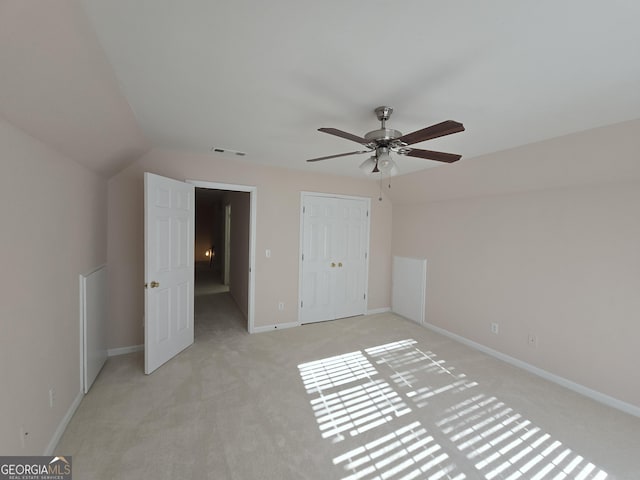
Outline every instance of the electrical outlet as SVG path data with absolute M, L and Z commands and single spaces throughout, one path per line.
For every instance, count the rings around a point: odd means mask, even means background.
M 278 305 L 278 309 L 279 311 L 283 311 L 285 309 L 285 305 L 284 302 L 279 302 Z
M 56 393 L 54 388 L 50 388 L 49 391 L 49 402 L 50 408 L 54 408 L 55 400 L 55 395 Z
M 538 341 L 537 336 L 536 336 L 532 334 L 528 334 L 527 338 L 527 342 L 528 346 L 535 349 L 536 348 L 537 348 Z
M 496 335 L 500 334 L 499 333 L 499 324 L 495 322 L 492 322 L 491 325 L 491 332 Z

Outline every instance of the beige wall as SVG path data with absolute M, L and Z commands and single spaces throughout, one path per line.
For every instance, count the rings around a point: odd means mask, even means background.
M 225 197 L 225 204 L 231 205 L 230 254 L 230 266 L 229 285 L 231 294 L 246 319 L 248 318 L 248 299 L 250 244 L 250 192 L 229 192 Z
M 0 216 L 2 223 L 0 238 L 1 265 L 0 274 L 0 377 L 2 385 L 0 397 L 0 452 L 4 455 L 42 455 L 55 431 L 80 390 L 79 309 L 79 276 L 106 262 L 106 181 L 75 163 L 63 157 L 0 118 Z M 22 449 L 19 434 L 20 425 L 29 432 L 26 449 Z M 49 408 L 49 390 L 52 386 L 56 392 L 54 409 Z
M 426 321 L 437 326 L 635 406 L 640 406 L 640 385 L 637 381 L 637 349 L 640 327 L 640 122 L 628 123 L 590 131 L 459 163 L 455 169 L 439 168 L 396 181 L 393 192 L 398 192 L 393 213 L 393 254 L 428 258 Z M 527 346 L 527 334 L 538 336 L 537 349 Z M 499 322 L 499 335 L 490 334 L 490 322 Z
M 69 158 L 105 175 L 113 174 L 150 149 L 150 144 L 144 136 L 127 100 L 122 94 L 118 80 L 101 44 L 89 22 L 81 1 L 27 1 L 0 1 L 0 57 L 2 76 L 0 87 L 0 110 L 5 119 Z
M 377 201 L 378 185 L 371 181 L 293 171 L 254 165 L 226 157 L 159 150 L 154 150 L 109 180 L 108 235 L 108 255 L 110 271 L 110 348 L 140 344 L 143 340 L 143 173 L 147 171 L 182 180 L 189 179 L 257 186 L 256 264 L 255 281 L 255 327 L 297 321 L 299 250 L 299 208 L 301 191 L 314 191 L 372 197 L 370 266 L 369 271 L 369 309 L 384 308 L 390 306 L 391 205 L 387 198 L 382 202 Z M 285 311 L 278 311 L 278 301 L 285 302 Z M 271 258 L 264 258 L 267 247 L 272 253 Z

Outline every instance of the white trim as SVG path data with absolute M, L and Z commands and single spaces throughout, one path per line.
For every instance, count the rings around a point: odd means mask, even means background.
M 301 200 L 304 195 L 308 195 L 313 196 L 331 198 L 339 198 L 351 200 L 366 200 L 371 201 L 371 197 L 363 196 L 355 196 L 340 194 L 331 193 L 327 193 L 308 191 L 301 191 Z
M 123 347 L 112 348 L 107 350 L 108 357 L 110 357 L 122 355 L 137 352 L 144 351 L 144 344 L 138 344 L 140 345 L 135 345 Z
M 191 184 L 192 184 L 196 187 L 201 188 L 221 190 L 232 191 L 246 192 L 250 192 L 258 188 L 254 186 L 235 184 L 231 184 L 227 183 L 202 180 L 186 179 L 185 182 Z
M 303 263 L 302 259 L 304 244 L 304 202 L 305 192 L 301 192 L 300 196 L 299 215 L 299 239 L 298 262 L 299 267 L 298 280 L 297 316 L 298 323 L 299 325 L 302 317 L 302 308 L 301 304 L 303 296 Z
M 86 277 L 92 274 L 105 267 L 107 267 L 107 264 L 105 263 L 102 264 L 90 270 L 84 274 L 82 276 Z
M 84 396 L 82 389 L 81 389 L 75 398 L 64 416 L 60 422 L 48 444 L 43 454 L 45 456 L 51 456 L 60 439 L 64 433 L 71 419 L 75 413 Z
M 270 331 L 279 330 L 300 326 L 299 322 L 287 322 L 289 323 L 284 323 L 271 325 L 254 327 L 253 332 L 250 333 L 262 333 Z
M 592 399 L 603 404 L 634 416 L 640 417 L 640 407 L 633 405 L 597 391 L 542 369 L 471 340 L 434 325 L 425 322 L 424 326 L 429 329 L 496 358 L 566 388 Z
M 224 204 L 224 250 L 223 254 L 224 262 L 223 281 L 223 285 L 230 287 L 230 266 L 231 262 L 230 258 L 231 246 L 231 203 Z
M 186 182 L 194 185 L 195 187 L 230 191 L 250 192 L 250 211 L 249 266 L 248 304 L 247 309 L 247 329 L 249 333 L 253 333 L 255 329 L 254 327 L 255 317 L 255 259 L 256 237 L 257 196 L 257 186 L 252 186 L 197 180 L 193 180 L 187 179 Z
M 84 357 L 85 359 L 84 344 L 84 287 L 83 276 L 81 273 L 79 276 L 79 338 L 80 376 L 80 390 L 84 391 L 85 368 L 85 364 Z
M 391 311 L 391 308 L 389 307 L 382 307 L 384 308 L 371 309 L 367 310 L 366 315 L 372 315 L 384 313 L 387 313 Z
M 366 301 L 362 313 L 364 315 L 368 314 L 368 305 L 369 299 L 368 280 L 370 256 L 370 239 L 372 210 L 370 197 L 354 196 L 347 195 L 306 191 L 300 191 L 300 198 L 299 244 L 298 261 L 299 265 L 298 286 L 298 300 L 297 305 L 298 317 L 298 325 L 301 325 L 302 311 L 301 305 L 303 296 L 303 264 L 301 256 L 303 252 L 304 242 L 304 201 L 306 196 L 311 196 L 365 201 L 367 210 L 368 211 L 365 240 L 366 244 L 366 257 L 364 279 L 364 286 Z

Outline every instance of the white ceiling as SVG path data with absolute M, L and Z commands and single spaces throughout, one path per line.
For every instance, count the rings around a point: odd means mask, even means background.
M 464 123 L 466 132 L 416 145 L 416 147 L 463 154 L 462 162 L 483 154 L 578 131 L 640 117 L 640 3 L 636 0 L 492 0 L 488 1 L 382 0 L 280 0 L 273 2 L 250 0 L 81 0 L 90 21 L 141 128 L 154 147 L 206 152 L 213 146 L 248 152 L 242 160 L 276 166 L 357 176 L 365 155 L 346 157 L 310 164 L 305 159 L 357 150 L 360 145 L 316 131 L 318 127 L 334 127 L 359 135 L 380 127 L 372 109 L 387 104 L 396 110 L 387 126 L 407 133 L 449 118 Z M 436 163 L 402 156 L 397 163 L 404 174 Z

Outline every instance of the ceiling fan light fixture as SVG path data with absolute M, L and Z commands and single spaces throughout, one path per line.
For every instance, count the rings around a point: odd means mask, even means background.
M 389 160 L 386 164 L 383 165 L 379 163 L 379 169 L 382 173 L 386 175 L 393 176 L 397 175 L 399 172 L 398 168 L 396 164 L 393 160 Z
M 376 155 L 378 159 L 380 166 L 386 165 L 388 162 L 392 161 L 390 156 L 389 149 L 388 147 L 384 146 L 376 148 Z
M 379 171 L 385 174 L 392 176 L 397 175 L 398 171 L 397 165 L 391 157 L 389 147 L 380 147 L 377 149 L 378 165 Z
M 362 163 L 359 167 L 362 172 L 366 175 L 370 175 L 375 172 L 377 165 L 376 157 L 375 156 L 371 156 Z

